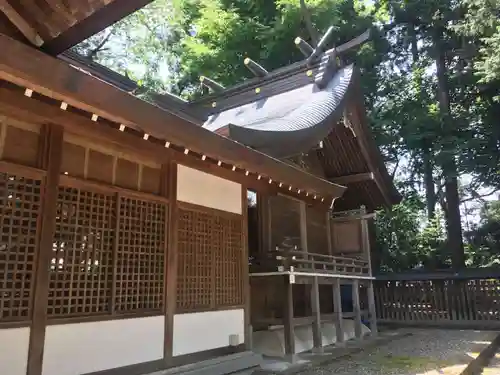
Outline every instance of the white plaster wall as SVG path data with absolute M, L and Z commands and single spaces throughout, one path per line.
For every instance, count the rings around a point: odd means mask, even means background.
M 176 356 L 229 346 L 230 344 L 230 335 L 238 335 L 240 344 L 244 343 L 244 309 L 236 309 L 234 310 L 218 311 L 183 314 L 175 314 L 174 319 L 173 344 L 173 355 Z
M 23 328 L 0 329 L 0 374 L 17 375 L 26 375 L 27 364 L 30 332 L 30 328 L 27 327 Z
M 238 214 L 242 214 L 242 188 L 241 184 L 231 181 L 194 169 L 182 165 L 178 165 L 177 186 L 177 200 L 234 213 Z
M 44 353 L 42 375 L 75 375 L 114 368 L 161 359 L 163 358 L 164 336 L 164 316 L 84 323 L 47 326 Z

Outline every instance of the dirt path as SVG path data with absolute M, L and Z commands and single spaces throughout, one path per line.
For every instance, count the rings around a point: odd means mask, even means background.
M 459 375 L 469 362 L 479 354 L 496 337 L 497 333 L 485 331 L 470 331 L 423 329 L 421 330 L 412 330 L 412 335 L 389 343 L 369 351 L 362 352 L 346 358 L 340 359 L 331 364 L 310 369 L 299 374 L 302 375 L 327 375 L 331 374 L 344 375 L 355 375 L 359 374 L 370 375 Z M 484 375 L 500 375 L 500 368 L 498 367 L 490 372 L 485 372 Z

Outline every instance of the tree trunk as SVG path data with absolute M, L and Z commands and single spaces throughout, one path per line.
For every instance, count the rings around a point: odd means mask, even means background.
M 433 219 L 435 215 L 435 211 L 436 201 L 437 201 L 433 176 L 432 151 L 428 141 L 424 139 L 422 149 L 422 156 L 424 171 L 424 181 L 426 196 L 427 215 L 429 220 Z M 408 30 L 411 41 L 411 47 L 413 62 L 413 67 L 414 73 L 418 66 L 419 58 L 417 33 L 416 30 L 415 25 L 409 24 Z M 420 103 L 423 99 L 422 92 L 418 92 L 418 96 Z M 420 89 L 422 89 L 422 82 L 419 82 Z
M 434 36 L 434 41 L 438 86 L 438 98 L 442 121 L 443 133 L 445 138 L 443 143 L 444 159 L 442 167 L 445 180 L 445 195 L 447 210 L 445 211 L 446 219 L 447 237 L 448 248 L 451 254 L 453 269 L 457 270 L 465 267 L 465 259 L 463 243 L 461 223 L 460 204 L 458 186 L 457 167 L 453 147 L 455 146 L 447 139 L 451 134 L 451 126 L 453 126 L 451 119 L 447 71 L 444 49 L 442 43 L 442 30 L 438 30 Z

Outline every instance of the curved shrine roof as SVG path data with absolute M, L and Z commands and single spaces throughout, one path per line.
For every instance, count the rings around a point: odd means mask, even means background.
M 203 126 L 208 129 L 271 155 L 279 157 L 284 157 L 302 152 L 306 152 L 317 145 L 318 141 L 326 137 L 332 131 L 332 124 L 336 123 L 343 113 L 343 102 L 352 83 L 354 67 L 351 65 L 339 70 L 322 90 L 314 81 L 304 86 L 269 97 L 263 97 L 253 102 L 217 113 L 210 116 Z

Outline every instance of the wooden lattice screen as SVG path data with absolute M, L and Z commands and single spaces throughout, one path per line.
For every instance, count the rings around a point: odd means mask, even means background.
M 37 217 L 39 217 L 41 180 L 21 177 L 14 174 L 0 173 L 0 233 L 1 237 L 0 248 L 0 321 L 25 321 L 31 319 L 32 311 L 32 300 L 34 277 L 37 228 Z
M 48 305 L 48 317 L 86 316 L 95 314 L 128 313 L 151 311 L 161 311 L 163 307 L 163 291 L 165 248 L 166 204 L 124 197 L 120 197 L 116 194 L 90 191 L 82 188 L 60 187 L 57 206 L 56 228 L 50 274 Z
M 130 312 L 137 310 L 161 310 L 163 306 L 164 276 L 164 267 L 166 247 L 165 227 L 166 223 L 166 208 L 164 204 L 129 198 L 122 198 L 120 202 L 120 212 L 117 263 L 116 288 L 116 297 L 115 302 L 117 311 Z
M 48 306 L 48 317 L 62 317 L 105 313 L 110 311 L 109 299 L 111 295 L 112 265 L 114 229 L 116 214 L 114 196 L 72 188 L 60 187 L 57 205 L 56 228 L 53 245 L 53 253 L 51 261 Z
M 181 208 L 179 212 L 178 247 L 179 256 L 178 261 L 177 305 L 178 311 L 193 311 L 228 306 L 241 306 L 243 302 L 242 260 L 243 242 L 243 221 L 241 216 L 237 215 L 223 214 L 213 211 L 209 212 Z

